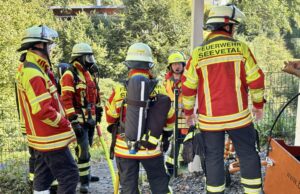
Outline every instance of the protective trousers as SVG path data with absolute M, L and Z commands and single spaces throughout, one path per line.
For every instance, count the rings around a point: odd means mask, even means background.
M 32 182 L 33 182 L 34 178 L 34 164 L 35 162 L 34 149 L 30 147 L 28 147 L 30 157 L 29 155 L 29 181 Z
M 79 171 L 80 180 L 81 184 L 87 184 L 88 186 L 90 179 L 90 154 L 89 149 L 92 144 L 93 137 L 94 133 L 94 129 L 92 129 L 86 125 L 84 124 L 82 124 L 83 131 L 84 131 L 82 136 L 81 137 L 77 137 L 77 145 L 75 149 L 75 151 L 77 159 L 77 164 Z
M 258 154 L 256 150 L 256 132 L 252 123 L 250 125 L 239 129 L 229 130 L 227 132 L 232 141 L 236 151 L 238 157 L 240 162 L 241 174 L 241 182 L 244 188 L 244 192 L 253 194 L 260 193 L 261 189 L 261 170 L 260 159 Z M 206 173 L 207 194 L 223 194 L 225 189 L 224 170 L 224 141 L 225 131 L 214 132 L 210 132 L 204 131 L 203 133 L 205 149 L 205 157 Z
M 35 161 L 35 152 L 33 148 L 29 147 L 28 146 L 29 154 L 30 154 L 29 159 L 29 183 L 31 188 L 33 188 L 34 173 Z M 57 189 L 58 183 L 56 179 L 52 182 L 50 189 L 50 194 L 55 194 L 57 193 Z
M 141 159 L 143 160 L 135 159 L 131 159 L 116 157 L 116 161 L 119 173 L 120 178 L 121 190 L 121 194 L 139 194 L 138 184 L 139 170 L 139 165 L 141 162 L 146 171 L 148 180 L 150 185 L 150 188 L 153 194 L 166 194 L 171 192 L 171 190 L 168 186 L 170 177 L 167 175 L 166 170 L 164 166 L 164 160 L 162 155 L 157 157 L 148 159 Z
M 79 179 L 77 166 L 71 153 L 68 147 L 58 150 L 46 152 L 41 152 L 34 149 L 35 161 L 34 181 L 33 186 L 35 191 L 45 191 L 49 189 L 53 181 L 57 178 L 58 185 L 57 193 L 62 194 L 76 194 L 76 187 Z

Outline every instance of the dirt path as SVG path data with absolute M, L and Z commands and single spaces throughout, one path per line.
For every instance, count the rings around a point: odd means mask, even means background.
M 205 194 L 205 177 L 201 174 L 189 173 L 187 172 L 175 178 L 171 178 L 170 185 L 173 189 L 173 193 L 182 194 Z M 91 162 L 92 168 L 92 174 L 100 177 L 100 182 L 91 183 L 90 188 L 90 194 L 113 194 L 113 188 L 111 180 L 110 172 L 105 160 L 102 160 L 98 162 Z M 238 194 L 242 193 L 242 188 L 239 182 L 240 178 L 239 177 L 239 173 L 231 175 L 231 185 L 227 188 L 225 193 L 230 194 Z M 141 186 L 142 194 L 150 194 L 149 185 L 146 180 L 142 180 L 140 186 Z M 142 172 L 140 175 L 141 179 L 145 179 L 145 173 Z

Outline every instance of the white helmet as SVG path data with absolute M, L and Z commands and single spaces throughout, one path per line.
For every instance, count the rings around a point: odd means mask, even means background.
M 77 43 L 79 44 L 75 44 L 73 47 L 71 57 L 76 57 L 89 54 L 93 54 L 93 51 L 90 45 L 86 43 Z
M 212 7 L 209 13 L 208 19 L 206 23 L 206 26 L 208 26 L 211 24 L 230 24 L 228 23 L 235 24 L 239 24 L 240 20 L 243 20 L 245 17 L 244 13 L 238 9 L 235 5 L 225 5 L 221 6 Z
M 86 43 L 78 43 L 74 45 L 72 51 L 71 57 L 71 61 L 72 61 L 77 58 L 84 55 L 90 55 L 92 58 L 94 53 L 90 45 Z
M 135 43 L 129 47 L 125 61 L 126 66 L 130 68 L 150 69 L 154 66 L 153 61 L 151 48 L 146 44 L 142 43 Z
M 17 50 L 19 51 L 26 50 L 33 46 L 34 43 L 42 42 L 49 43 L 53 43 L 54 39 L 54 38 L 58 37 L 58 33 L 54 30 L 50 28 L 45 25 L 41 25 L 39 26 L 34 26 L 29 28 L 25 30 L 25 33 L 22 39 L 21 46 L 22 47 Z
M 153 63 L 152 54 L 151 48 L 146 44 L 142 43 L 136 43 L 132 45 L 131 45 L 128 50 L 126 58 L 126 61 L 141 61 Z

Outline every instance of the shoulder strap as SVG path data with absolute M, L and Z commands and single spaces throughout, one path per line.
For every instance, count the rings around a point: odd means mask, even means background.
M 73 77 L 73 82 L 74 80 L 73 84 L 75 94 L 76 92 L 76 86 L 79 82 L 79 77 L 77 69 L 72 65 L 67 69 L 68 72 L 68 70 L 72 73 Z M 73 105 L 75 109 L 78 108 L 75 97 L 74 95 L 73 104 Z M 82 111 L 81 108 L 80 110 Z
M 213 42 L 221 40 L 225 40 L 237 42 L 235 41 L 238 41 L 230 37 L 220 36 L 216 36 L 218 37 L 215 37 L 206 41 L 205 41 L 199 46 L 204 46 Z
M 159 81 L 156 79 L 152 79 L 150 80 L 151 82 L 151 87 L 149 91 L 150 91 L 149 96 L 151 95 L 151 94 L 154 90 Z
M 72 65 L 67 69 L 70 70 L 71 74 L 72 73 L 74 81 L 74 88 L 79 82 L 79 77 L 77 69 Z

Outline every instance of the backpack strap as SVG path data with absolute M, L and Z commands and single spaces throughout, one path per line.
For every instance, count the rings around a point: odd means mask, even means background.
M 74 85 L 74 91 L 76 91 L 76 86 L 79 82 L 79 77 L 77 69 L 72 65 L 67 69 L 72 73 L 74 81 L 73 87 Z

